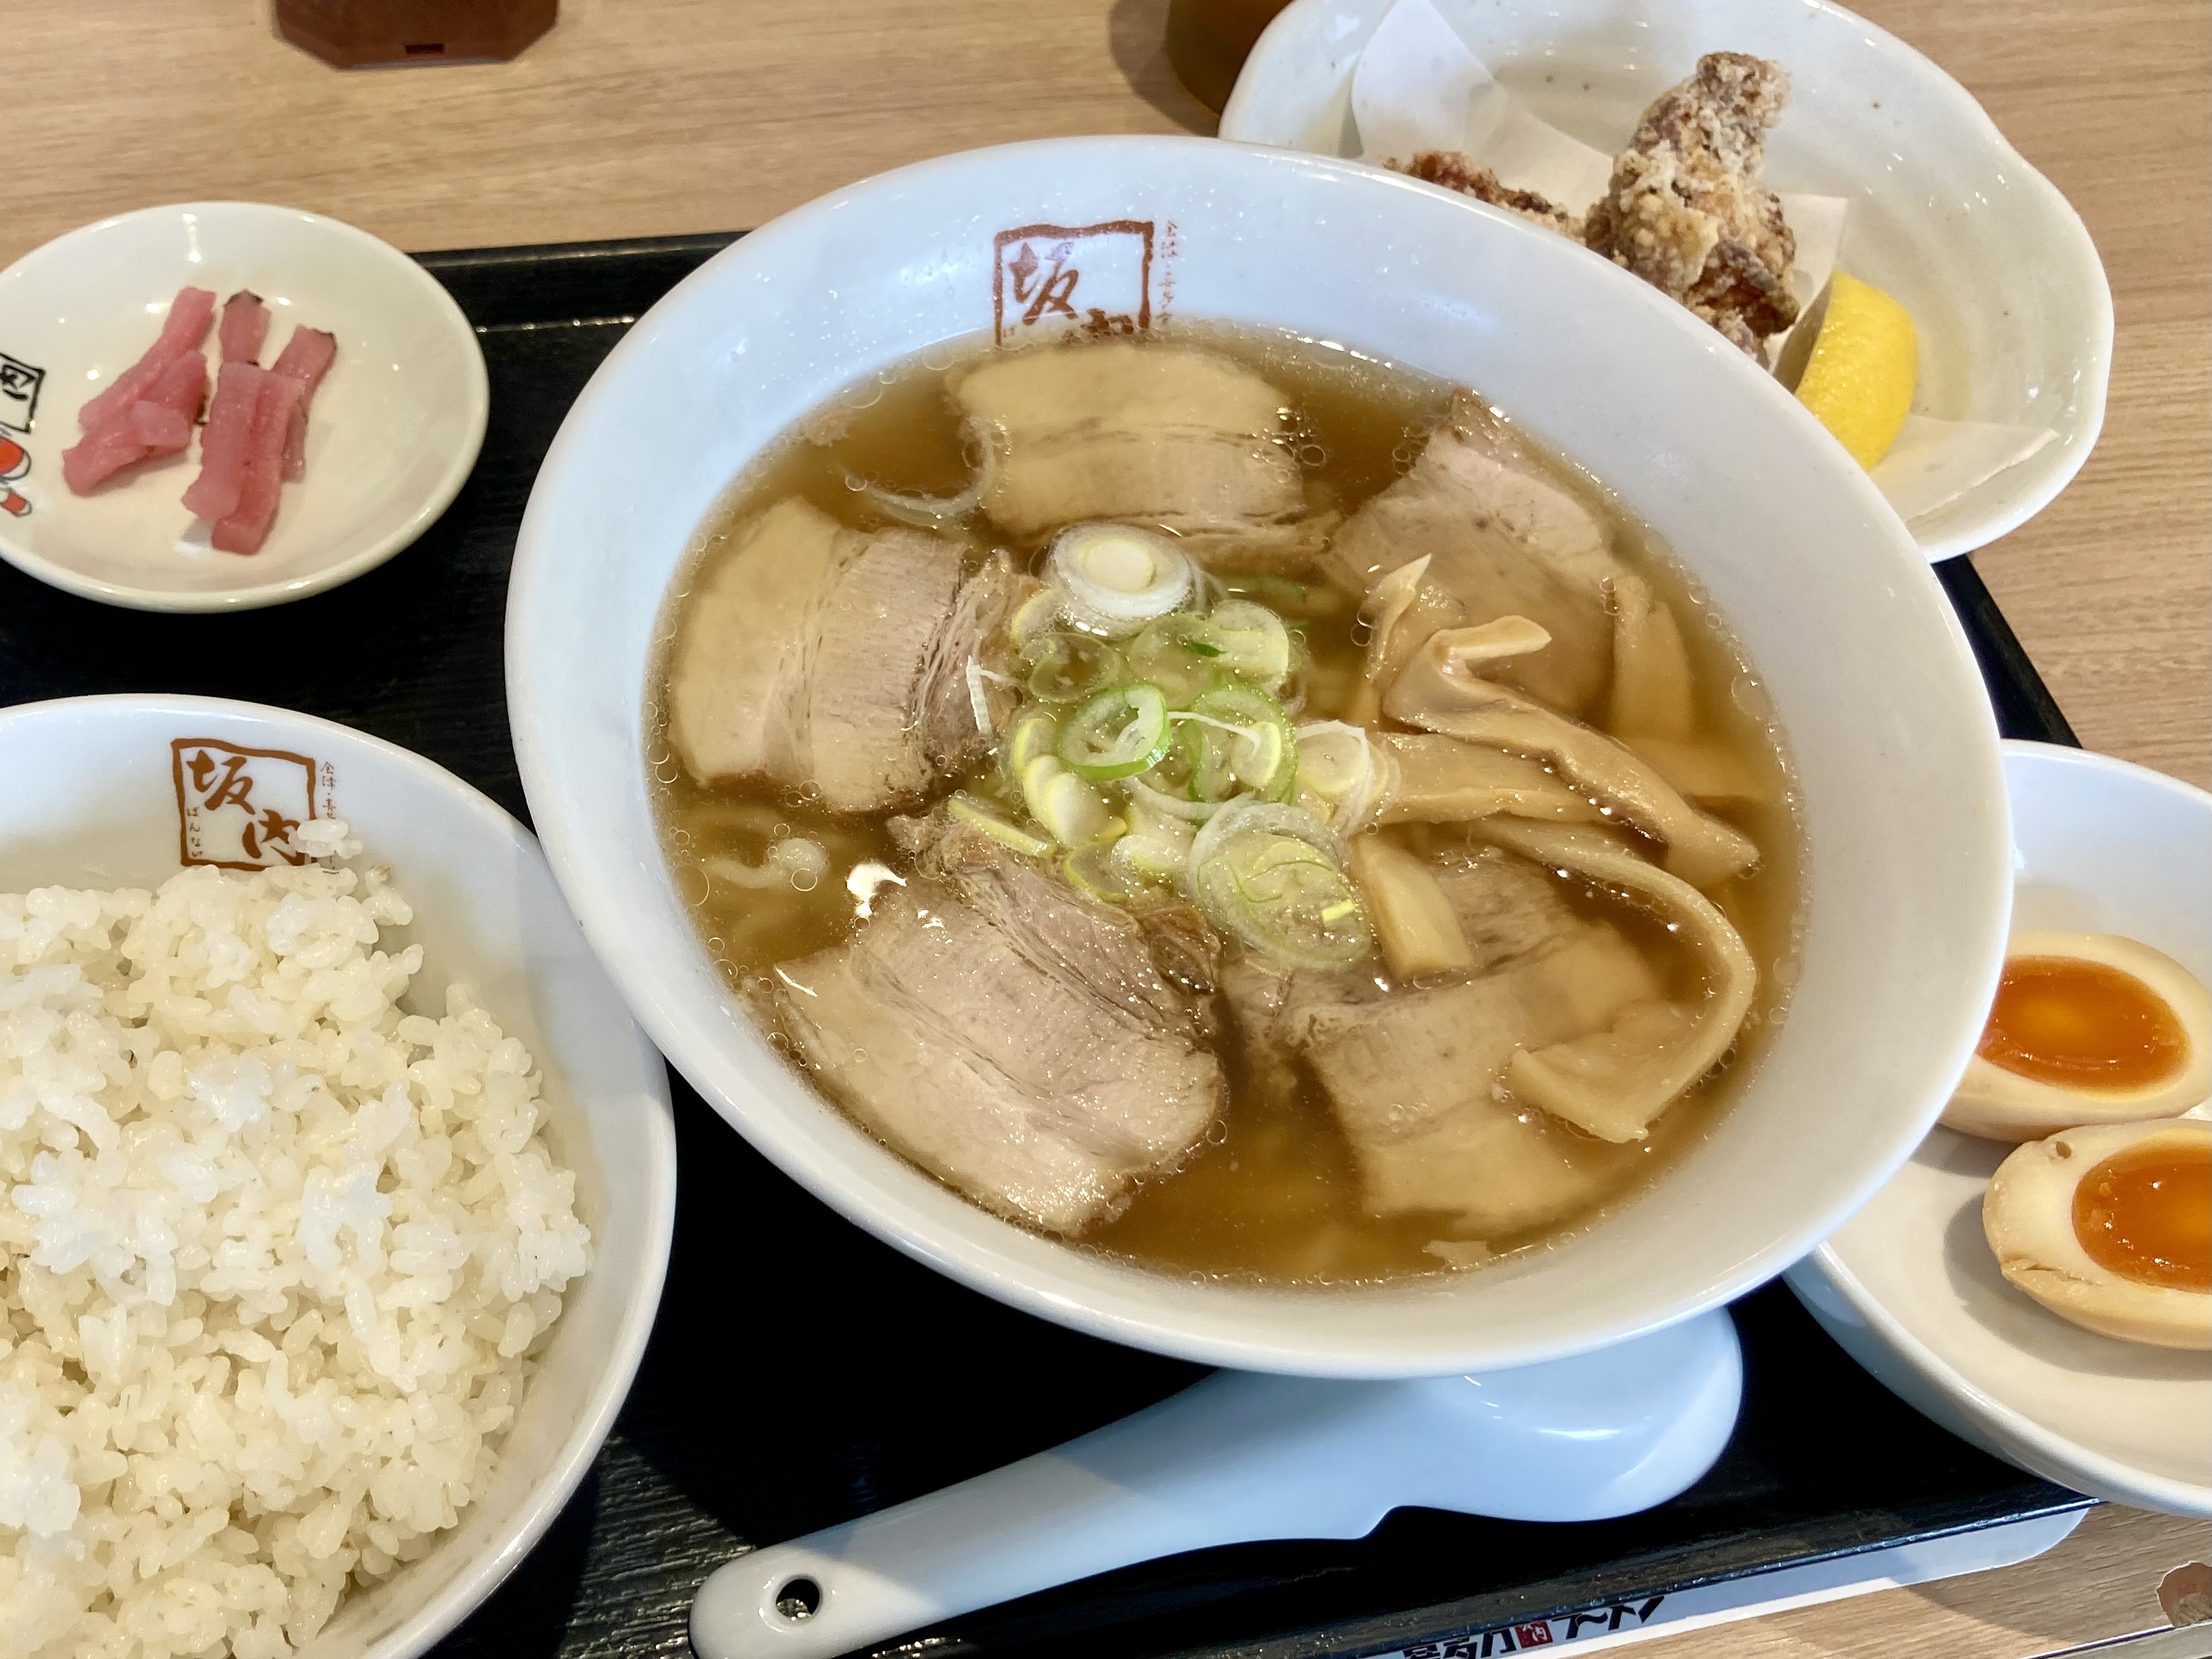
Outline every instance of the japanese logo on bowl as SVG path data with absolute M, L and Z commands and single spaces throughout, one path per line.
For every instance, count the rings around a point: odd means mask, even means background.
M 171 743 L 179 822 L 180 860 L 184 864 L 246 870 L 306 864 L 311 856 L 296 843 L 295 835 L 302 823 L 333 816 L 334 767 L 293 752 L 244 748 L 214 738 L 179 738 Z
M 27 435 L 33 430 L 40 392 L 46 374 L 44 370 L 0 350 L 0 429 Z
M 1172 222 L 1124 220 L 1073 227 L 1039 223 L 1000 231 L 994 238 L 993 299 L 995 343 L 1001 346 L 1071 331 L 1096 337 L 1135 335 L 1164 320 L 1173 295 L 1172 264 L 1176 250 L 1176 228 Z

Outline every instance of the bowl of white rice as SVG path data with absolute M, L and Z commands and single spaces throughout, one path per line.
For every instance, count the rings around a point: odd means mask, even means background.
M 588 1470 L 635 1372 L 658 1304 L 673 1219 L 676 1158 L 665 1069 L 592 956 L 532 836 L 492 802 L 422 757 L 340 726 L 270 708 L 189 697 L 125 696 L 0 708 L 0 1656 L 402 1657 L 427 1649 L 485 1597 L 527 1553 Z

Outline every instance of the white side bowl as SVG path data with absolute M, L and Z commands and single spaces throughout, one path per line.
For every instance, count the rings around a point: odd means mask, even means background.
M 101 601 L 146 611 L 196 611 L 254 608 L 299 599 L 362 575 L 413 543 L 449 505 L 476 462 L 489 406 L 485 366 L 472 328 L 447 291 L 416 262 L 362 230 L 311 213 L 259 204 L 216 202 L 148 208 L 85 226 L 31 252 L 0 274 L 0 554 L 46 583 Z M 260 295 L 273 313 L 263 362 L 272 362 L 296 325 L 334 333 L 338 354 L 312 406 L 304 479 L 285 485 L 276 523 L 260 552 L 249 556 L 177 546 L 195 520 L 179 498 L 198 471 L 198 447 L 143 465 L 79 498 L 62 482 L 60 453 L 78 441 L 77 409 L 152 345 L 174 295 L 186 284 L 212 290 L 220 302 L 241 287 Z M 212 327 L 205 343 L 212 370 L 218 356 Z
M 1796 401 L 1680 307 L 1545 233 L 1401 179 L 1341 162 L 1196 139 L 1055 140 L 957 155 L 884 175 L 790 214 L 712 260 L 641 319 L 578 399 L 540 471 L 520 536 L 508 602 L 508 698 L 533 819 L 586 933 L 664 1052 L 768 1156 L 856 1222 L 972 1285 L 1042 1316 L 1135 1345 L 1242 1368 L 1357 1376 L 1499 1369 L 1588 1350 L 1665 1325 L 1740 1293 L 1795 1261 L 1875 1189 L 1922 1137 L 1969 1055 L 1999 969 L 2008 900 L 2005 811 L 1990 711 L 1962 635 L 1929 571 L 1879 495 Z M 1808 830 L 1808 934 L 1794 1013 L 1726 1120 L 1639 1199 L 1581 1237 L 1479 1273 L 1336 1293 L 1192 1281 L 1114 1261 L 1000 1222 L 900 1159 L 820 1099 L 763 1041 L 716 974 L 659 853 L 642 750 L 645 683 L 670 582 L 715 501 L 767 441 L 840 389 L 948 339 L 1032 337 L 1051 314 L 1035 294 L 1066 295 L 1076 323 L 1171 330 L 1174 319 L 1231 319 L 1330 339 L 1470 384 L 1619 492 L 1701 576 L 1765 675 L 1800 765 Z
M 590 953 L 531 835 L 485 797 L 427 760 L 343 726 L 275 708 L 186 696 L 118 696 L 28 704 L 0 711 L 0 891 L 43 885 L 152 886 L 176 872 L 189 837 L 204 856 L 240 849 L 217 845 L 236 809 L 198 814 L 173 745 L 180 739 L 248 754 L 255 796 L 298 818 L 302 809 L 347 820 L 416 908 L 407 938 L 425 948 L 415 992 L 441 1012 L 445 986 L 461 981 L 539 1063 L 544 1076 L 545 1133 L 554 1156 L 577 1174 L 577 1210 L 592 1231 L 593 1267 L 572 1289 L 485 1492 L 426 1555 L 374 1589 L 351 1595 L 304 1653 L 314 1659 L 410 1659 L 452 1629 L 520 1562 L 567 1502 L 608 1433 L 643 1352 L 659 1300 L 674 1219 L 675 1151 L 665 1069 Z
M 2085 1331 L 2042 1308 L 2002 1279 L 1980 1226 L 1982 1194 L 2009 1146 L 1939 1128 L 1869 1205 L 1788 1276 L 1792 1289 L 1835 1339 L 1893 1392 L 1958 1435 L 2046 1479 L 2111 1501 L 2192 1516 L 2212 1516 L 2212 1363 L 2202 1353 L 2148 1348 Z M 2160 774 L 2078 750 L 2015 741 L 2004 744 L 2016 850 L 2015 919 L 2021 928 L 2115 933 L 2145 941 L 2212 983 L 2212 796 Z
M 1971 551 L 2013 530 L 2051 502 L 2084 464 L 2102 427 L 2114 321 L 2107 280 L 2086 227 L 2059 191 L 2014 149 L 1972 96 L 1918 51 L 1826 0 L 1553 0 L 1536 7 L 1432 0 L 1439 12 L 1504 86 L 1541 119 L 1608 153 L 1620 149 L 1649 102 L 1712 50 L 1743 51 L 1780 61 L 1792 75 L 1790 106 L 1769 141 L 1766 177 L 1779 190 L 1849 198 L 1844 265 L 1897 296 L 1913 315 L 1920 340 L 1918 413 L 1949 420 L 2050 428 L 2058 439 L 1911 525 L 1931 561 Z M 1393 0 L 1294 0 L 1263 34 L 1243 71 L 1219 126 L 1221 137 L 1340 155 L 1355 154 L 1349 108 L 1352 67 Z

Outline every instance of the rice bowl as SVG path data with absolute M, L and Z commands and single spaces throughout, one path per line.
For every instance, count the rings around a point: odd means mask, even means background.
M 412 913 L 380 872 L 308 866 L 242 875 L 204 866 L 180 872 L 157 891 L 46 889 L 0 896 L 0 955 L 13 956 L 0 1105 L 0 1171 L 12 1188 L 0 1231 L 14 1262 L 0 1301 L 16 1336 L 0 1376 L 0 1524 L 19 1529 L 0 1613 L 11 1646 L 195 1652 L 227 1641 L 241 1659 L 284 1653 L 328 1620 L 354 1571 L 380 1578 L 453 1523 L 490 1463 L 569 1283 L 588 1267 L 589 1233 L 573 1213 L 574 1173 L 554 1168 L 535 1129 L 538 1083 L 527 1053 L 454 986 L 443 1020 L 400 1012 L 422 947 L 371 952 L 381 926 L 405 925 Z
M 591 964 L 528 840 L 509 819 L 428 763 L 320 721 L 197 699 L 104 698 L 0 714 L 0 758 L 39 785 L 0 813 L 0 1652 L 412 1654 L 436 1640 L 520 1560 L 596 1454 L 649 1331 L 672 1217 L 672 1147 L 659 1066 Z M 182 733 L 192 749 L 253 757 L 252 786 L 276 804 L 283 760 L 329 787 L 285 830 L 293 854 L 258 871 L 211 868 L 225 850 L 180 836 Z M 354 851 L 333 802 L 360 821 L 370 854 L 347 869 L 325 856 Z

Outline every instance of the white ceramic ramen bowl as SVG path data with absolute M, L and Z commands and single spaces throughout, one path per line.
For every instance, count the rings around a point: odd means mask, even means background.
M 303 1653 L 305 1659 L 410 1659 L 451 1630 L 516 1566 L 563 1507 L 607 1435 L 640 1361 L 659 1300 L 674 1218 L 675 1151 L 665 1069 L 584 942 L 530 833 L 477 792 L 426 759 L 340 726 L 271 708 L 187 696 L 116 695 L 0 708 L 0 892 L 41 885 L 152 886 L 178 872 L 183 857 L 242 860 L 245 809 L 233 799 L 210 811 L 194 781 L 193 757 L 208 753 L 216 779 L 244 778 L 254 804 L 293 817 L 340 816 L 365 842 L 364 856 L 389 864 L 416 918 L 404 933 L 426 953 L 412 993 L 422 1012 L 442 1012 L 445 987 L 459 981 L 528 1049 L 543 1071 L 545 1134 L 556 1158 L 577 1173 L 577 1211 L 592 1231 L 592 1267 L 573 1285 L 485 1492 L 423 1558 L 346 1601 Z
M 1971 94 L 1917 50 L 1827 0 L 1553 0 L 1536 7 L 1432 0 L 1437 12 L 1516 99 L 1539 118 L 1608 154 L 1619 149 L 1654 96 L 1689 74 L 1702 52 L 1734 49 L 1778 60 L 1791 72 L 1791 102 L 1768 143 L 1765 177 L 1778 190 L 1847 198 L 1842 268 L 1895 295 L 1914 316 L 1920 349 L 1916 412 L 1947 420 L 2052 429 L 2057 439 L 1911 524 L 1929 559 L 1972 551 L 2017 527 L 2054 499 L 2085 463 L 2101 427 L 2114 334 L 2109 286 L 2089 233 L 2060 191 L 2016 152 Z M 1353 66 L 1393 0 L 1296 0 L 1271 25 L 1248 60 L 1220 123 L 1222 137 L 1342 155 L 1358 153 L 1349 101 Z
M 253 608 L 302 599 L 363 574 L 409 545 L 434 522 L 465 481 L 483 439 L 489 405 L 487 371 L 472 328 L 445 289 L 414 260 L 364 231 L 312 213 L 260 204 L 215 202 L 148 208 L 80 228 L 27 254 L 0 275 L 0 556 L 39 580 L 92 599 L 140 610 L 200 611 Z M 276 520 L 261 550 L 246 557 L 210 550 L 179 498 L 199 469 L 197 438 L 185 453 L 146 463 L 80 498 L 62 482 L 60 453 L 78 441 L 77 410 L 152 344 L 175 293 L 187 284 L 213 290 L 219 302 L 240 287 L 260 294 L 273 314 L 263 363 L 273 362 L 296 325 L 334 333 L 338 354 L 312 404 L 304 478 L 285 485 Z M 211 326 L 205 345 L 212 370 L 219 356 Z
M 1938 1128 L 1872 1201 L 1789 1275 L 1790 1285 L 1830 1333 L 1881 1382 L 1952 1431 L 2044 1477 L 2110 1501 L 2195 1516 L 2212 1515 L 2212 1364 L 2204 1354 L 2130 1344 L 2071 1325 L 2005 1282 L 1983 1235 L 1980 1205 L 1990 1178 L 2011 1146 Z M 2016 851 L 2014 915 L 2021 928 L 2117 933 L 2148 943 L 2212 983 L 2212 795 L 2158 773 L 2078 750 L 2017 742 L 2004 745 Z
M 1962 635 L 1923 559 L 1874 489 L 1791 397 L 1677 306 L 1522 223 L 1353 164 L 1191 139 L 1099 138 L 1024 144 L 931 161 L 837 192 L 755 232 L 701 269 L 641 319 L 578 399 L 539 474 L 520 539 L 507 610 L 509 703 L 533 819 L 586 933 L 665 1053 L 769 1158 L 856 1222 L 967 1283 L 1042 1316 L 1138 1346 L 1243 1368 L 1356 1376 L 1474 1371 L 1565 1356 L 1653 1329 L 1741 1292 L 1796 1260 L 1875 1191 L 1922 1137 L 1970 1054 L 1998 971 L 2009 897 L 2005 811 L 1992 718 Z M 1696 570 L 1761 669 L 1802 769 L 1809 854 L 1805 945 L 1794 1013 L 1728 1115 L 1644 1194 L 1586 1234 L 1476 1273 L 1332 1292 L 1191 1281 L 1109 1260 L 998 1221 L 891 1153 L 823 1101 L 763 1041 L 716 973 L 659 853 L 644 757 L 644 695 L 668 591 L 708 512 L 763 446 L 832 394 L 947 339 L 1030 339 L 1063 325 L 1167 331 L 1202 318 L 1297 331 L 1467 381 L 1618 492 Z

